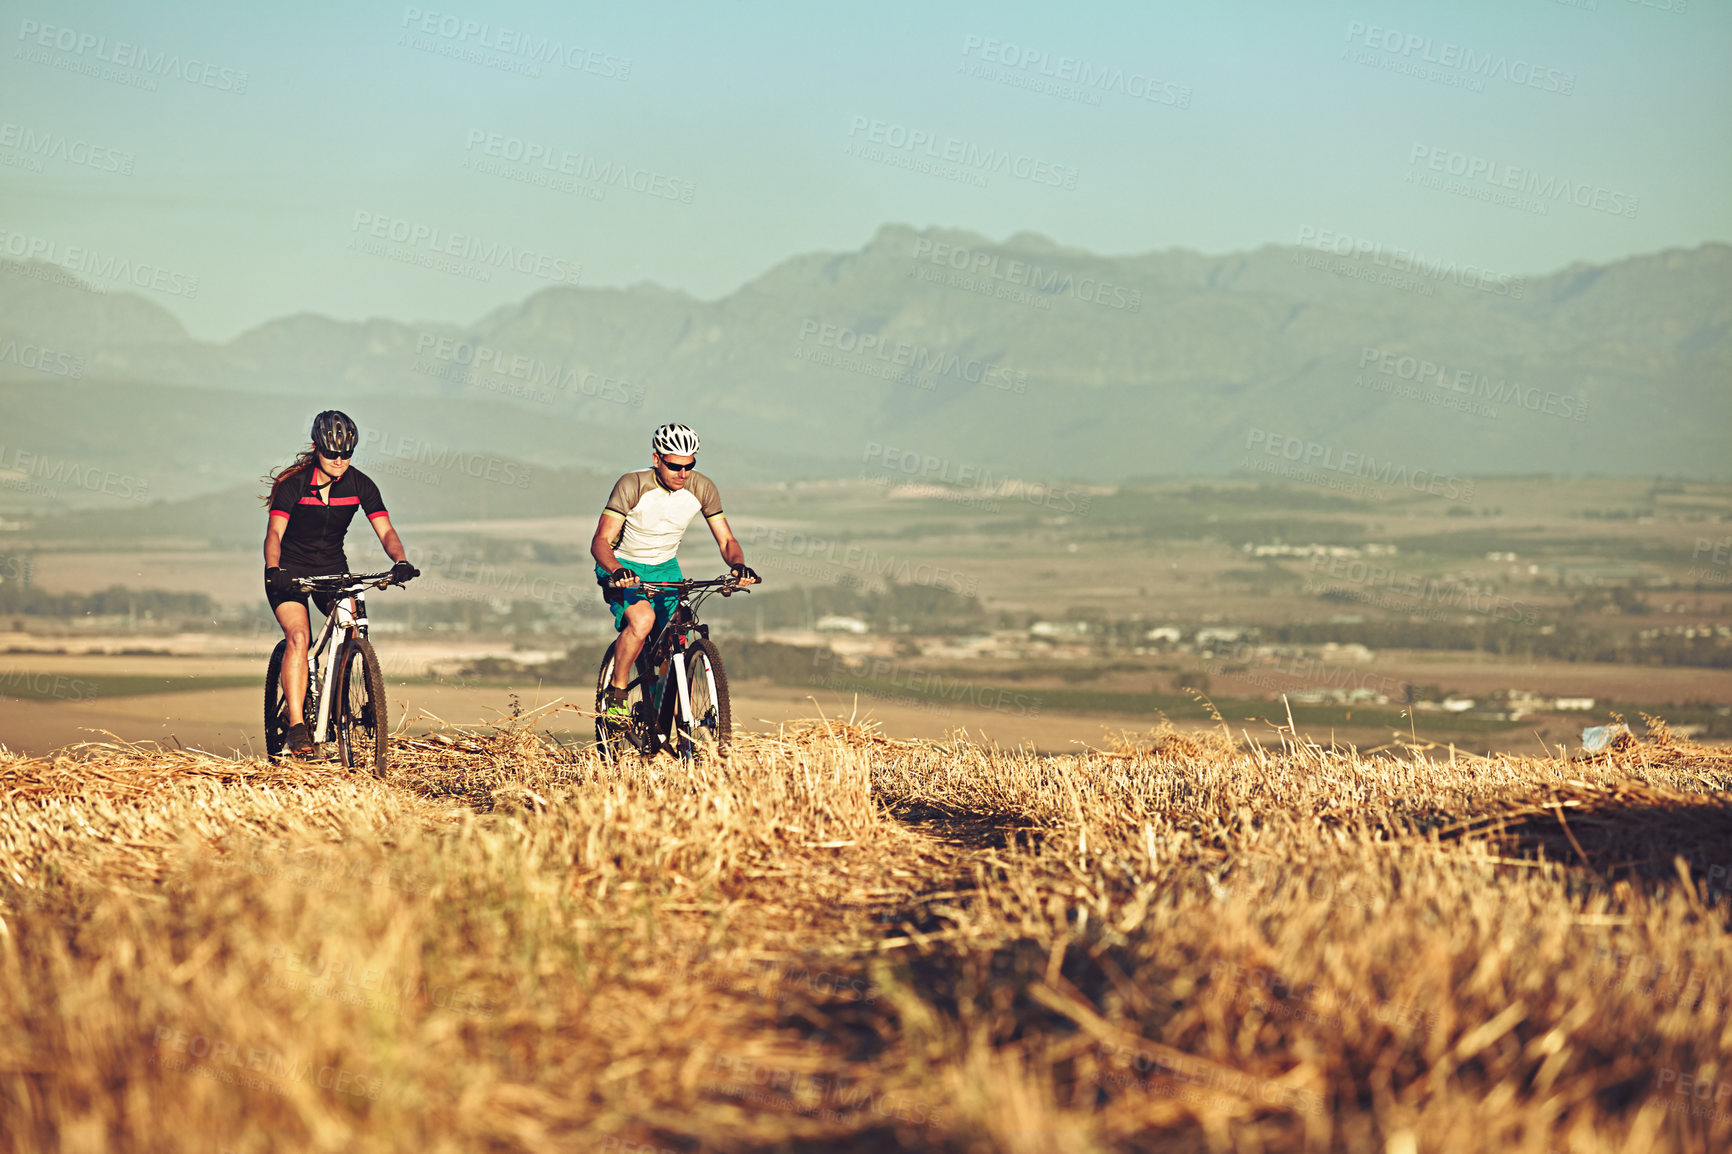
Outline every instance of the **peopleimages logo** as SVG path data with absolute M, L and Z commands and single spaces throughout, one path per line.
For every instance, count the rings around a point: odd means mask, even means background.
M 56 239 L 9 231 L 0 226 L 0 253 L 23 261 L 40 261 L 57 266 L 67 272 L 102 280 L 121 282 L 127 285 L 191 299 L 197 297 L 200 281 L 198 277 L 146 262 L 135 262 L 129 258 L 79 245 L 63 245 Z M 67 287 L 85 288 L 76 282 L 70 282 Z
M 180 79 L 190 84 L 239 95 L 246 93 L 249 77 L 246 71 L 206 62 L 177 52 L 157 51 L 123 40 L 110 42 L 108 37 L 29 19 L 21 19 L 17 39 L 32 49 L 51 49 L 63 55 L 59 60 L 34 51 L 31 60 L 61 67 L 90 60 L 146 74 L 132 80 L 133 85 L 154 89 L 154 81 L 141 86 L 136 82 L 150 77 Z M 86 71 L 86 68 L 72 67 L 72 71 Z
M 600 598 L 595 583 L 590 576 L 568 581 L 528 574 L 518 567 L 498 565 L 478 557 L 447 554 L 436 548 L 427 548 L 409 547 L 408 556 L 424 573 L 423 584 L 416 586 L 426 594 L 457 600 L 499 602 L 530 600 L 546 603 L 573 605 Z
M 1075 486 L 1061 486 L 1046 482 L 1030 482 L 1021 478 L 994 475 L 990 469 L 974 463 L 958 462 L 918 451 L 867 441 L 861 461 L 866 465 L 875 465 L 888 475 L 908 478 L 916 482 L 948 485 L 963 490 L 975 490 L 990 497 L 1023 501 L 1057 511 L 1087 517 L 1093 497 Z
M 971 34 L 965 37 L 962 54 L 965 59 L 961 71 L 975 76 L 1091 104 L 1100 104 L 1099 92 L 1115 92 L 1134 99 L 1188 110 L 1193 93 L 1191 87 L 1146 72 L 1094 64 L 1073 56 L 1055 55 L 1045 50 Z M 986 70 L 969 70 L 967 61 L 977 60 L 1027 77 L 998 75 Z
M 406 973 L 379 967 L 365 967 L 357 960 L 336 958 L 319 953 L 290 950 L 280 945 L 273 946 L 268 960 L 271 970 L 306 977 L 308 981 L 288 979 L 273 971 L 266 984 L 400 1015 L 416 1004 L 450 1010 L 460 1014 L 488 1016 L 493 1012 L 492 1002 L 470 991 L 435 982 L 430 986 L 428 977 L 418 970 Z
M 492 346 L 483 342 L 447 337 L 425 332 L 418 334 L 416 371 L 487 391 L 508 393 L 551 404 L 562 394 L 571 397 L 582 396 L 641 408 L 646 392 L 645 386 L 592 371 L 582 365 L 559 362 L 548 363 L 538 357 Z M 500 376 L 522 384 L 522 388 L 505 388 Z
M 528 488 L 532 475 L 532 467 L 523 463 L 484 454 L 434 446 L 426 442 L 396 434 L 381 433 L 378 429 L 368 429 L 359 448 L 360 455 L 380 464 L 387 464 L 392 461 L 411 462 L 427 468 L 434 484 L 438 483 L 437 471 L 458 473 L 474 479 L 492 481 L 519 488 Z
M 1280 458 L 1302 468 L 1324 470 L 1382 484 L 1405 487 L 1413 491 L 1463 501 L 1471 500 L 1475 488 L 1472 480 L 1423 469 L 1410 469 L 1391 460 L 1378 461 L 1372 455 L 1337 448 L 1252 427 L 1248 432 L 1246 450 L 1261 449 L 1265 455 Z
M 1708 554 L 1710 562 L 1718 566 L 1732 565 L 1732 536 L 1728 536 L 1716 541 L 1701 537 L 1697 538 L 1692 556 L 1693 561 L 1700 560 L 1704 553 Z
M 468 129 L 464 151 L 508 162 L 554 177 L 569 177 L 577 181 L 607 187 L 623 188 L 649 197 L 691 204 L 696 190 L 692 182 L 632 165 L 599 160 L 594 156 L 539 142 L 477 129 Z M 511 175 L 510 170 L 466 157 L 465 165 L 489 175 Z M 526 183 L 538 183 L 531 177 Z
M 1665 1108 L 1670 1112 L 1686 1113 L 1715 1121 L 1732 1120 L 1732 1114 L 1721 1108 L 1732 1104 L 1732 1080 L 1716 1080 L 1714 1066 L 1704 1071 L 1682 1071 L 1668 1066 L 1659 1070 L 1656 1092 L 1671 1094 Z
M 520 59 L 512 62 L 527 65 L 551 64 L 609 79 L 625 81 L 630 77 L 632 60 L 556 39 L 456 15 L 406 5 L 399 25 L 409 32 L 437 37 L 453 48 L 489 50 Z M 433 44 L 411 43 L 406 46 L 425 50 L 433 48 Z
M 1473 264 L 1458 264 L 1455 260 L 1428 256 L 1416 250 L 1390 246 L 1365 238 L 1310 226 L 1301 226 L 1296 243 L 1300 246 L 1358 261 L 1365 260 L 1372 265 L 1394 272 L 1406 272 L 1428 279 L 1454 283 L 1465 288 L 1521 300 L 1525 295 L 1525 278 L 1515 277 Z
M 1432 37 L 1403 32 L 1360 21 L 1349 21 L 1345 38 L 1351 47 L 1342 53 L 1347 58 L 1354 44 L 1384 54 L 1383 58 L 1359 59 L 1360 63 L 1394 64 L 1398 62 L 1422 75 L 1427 65 L 1448 76 L 1479 81 L 1498 80 L 1562 95 L 1573 94 L 1576 77 L 1575 73 L 1488 51 L 1483 52 L 1449 41 L 1435 41 Z
M 157 1024 L 152 1041 L 157 1051 L 148 1058 L 148 1064 L 253 1089 L 263 1089 L 287 1097 L 289 1084 L 303 1083 L 361 1098 L 378 1100 L 384 1085 L 382 1078 L 369 1076 L 337 1066 L 327 1065 L 316 1068 L 312 1062 L 297 1061 L 275 1049 Z M 263 1074 L 263 1078 L 249 1078 L 252 1073 Z M 175 1058 L 176 1053 L 191 1058 Z
M 1174 1055 L 1164 1050 L 1155 1053 L 1109 1042 L 1095 1042 L 1094 1051 L 1102 1057 L 1097 1078 L 1113 1086 L 1136 1086 L 1149 1092 L 1183 1097 L 1187 1101 L 1209 1101 L 1208 1095 L 1196 1095 L 1195 1090 L 1218 1090 L 1240 1101 L 1287 1108 L 1300 1113 L 1322 1115 L 1325 1111 L 1324 1099 L 1316 1091 L 1215 1066 L 1207 1060 Z
M 1641 199 L 1636 195 L 1584 181 L 1575 181 L 1552 174 L 1543 177 L 1533 169 L 1448 149 L 1415 143 L 1410 150 L 1408 182 L 1424 182 L 1424 172 L 1443 173 L 1466 182 L 1464 187 L 1478 194 L 1481 183 L 1487 196 L 1507 190 L 1534 198 L 1537 202 L 1562 202 L 1610 215 L 1635 218 Z M 1537 205 L 1543 215 L 1546 206 L 1541 203 Z
M 372 238 L 403 246 L 407 253 L 423 256 L 432 261 L 445 256 L 475 267 L 472 271 L 485 273 L 490 268 L 508 268 L 523 274 L 558 283 L 575 284 L 581 279 L 581 262 L 464 234 L 390 215 L 358 210 L 353 215 L 351 231 L 360 235 L 357 240 Z M 392 255 L 388 249 L 377 255 Z
M 978 577 L 921 560 L 912 560 L 892 554 L 884 556 L 862 546 L 805 534 L 799 531 L 756 526 L 740 535 L 742 541 L 753 548 L 817 560 L 890 584 L 915 585 L 944 589 L 965 597 L 975 596 L 978 591 Z
M 941 1106 L 898 1094 L 880 1093 L 843 1075 L 802 1069 L 772 1067 L 749 1058 L 718 1052 L 711 1070 L 728 1079 L 714 1078 L 701 1088 L 761 1107 L 785 1110 L 833 1124 L 868 1117 L 868 1112 L 909 1125 L 942 1125 Z
M 823 646 L 813 650 L 813 669 L 828 670 L 826 681 L 837 680 L 842 683 L 831 687 L 861 688 L 861 683 L 883 682 L 892 688 L 905 691 L 906 696 L 970 705 L 1016 716 L 1038 716 L 1042 699 L 995 686 L 977 684 L 946 677 L 934 670 L 911 667 L 891 659 L 868 657 L 854 660 Z
M 1010 393 L 1023 394 L 1027 389 L 1027 373 L 998 363 L 890 339 L 875 333 L 862 333 L 846 326 L 839 326 L 808 318 L 802 322 L 799 340 L 814 338 L 820 347 L 877 358 L 894 379 L 907 378 L 910 382 L 930 380 L 941 376 Z
M 36 162 L 47 159 L 123 175 L 133 174 L 135 158 L 134 153 L 63 134 L 6 121 L 0 124 L 0 148 L 12 149 Z M 32 170 L 41 172 L 41 165 L 37 163 Z
M 76 378 L 83 377 L 84 363 L 82 358 L 70 353 L 59 351 L 28 343 L 21 344 L 13 339 L 7 342 L 0 350 L 0 365 L 10 363 L 44 374 Z
M 858 143 L 848 146 L 851 154 L 905 168 L 891 158 L 903 155 L 934 166 L 935 174 L 949 176 L 948 169 L 970 178 L 968 182 L 984 186 L 986 176 L 1001 175 L 1067 190 L 1075 190 L 1079 169 L 1026 154 L 979 144 L 969 140 L 857 114 L 850 119 L 849 137 Z
M 1458 368 L 1452 372 L 1448 366 L 1427 359 L 1365 346 L 1358 365 L 1362 369 L 1372 367 L 1381 375 L 1503 404 L 1566 419 L 1586 421 L 1590 403 L 1581 397 L 1540 389 L 1503 378 L 1496 379 L 1469 368 Z
M 1140 311 L 1143 291 L 1088 276 L 1078 276 L 1067 270 L 1044 267 L 1038 263 L 920 237 L 914 242 L 913 259 L 961 272 L 970 277 L 1028 289 L 1043 296 L 1062 295 L 1093 305 L 1132 313 Z
M 1414 599 L 1420 608 L 1434 604 L 1440 609 L 1462 609 L 1497 619 L 1532 624 L 1538 621 L 1538 613 L 1531 603 L 1505 598 L 1489 586 L 1439 579 L 1398 569 L 1378 562 L 1336 557 L 1314 557 L 1309 571 L 1314 574 L 1323 573 L 1359 587 L 1359 591 L 1349 590 L 1338 584 L 1332 586 L 1309 580 L 1302 590 L 1308 593 L 1331 593 L 1389 608 L 1408 608 L 1407 602 L 1375 600 L 1359 595 L 1375 588 Z
M 150 482 L 130 474 L 120 474 L 101 466 L 64 458 L 54 458 L 27 450 L 0 444 L 0 486 L 40 496 L 55 496 L 66 490 L 75 489 L 141 502 L 147 499 Z
M 1219 650 L 1217 659 L 1200 662 L 1200 671 L 1212 676 L 1236 677 L 1244 684 L 1276 693 L 1293 692 L 1301 686 L 1313 687 L 1328 691 L 1365 693 L 1391 700 L 1404 699 L 1408 683 L 1366 671 L 1328 663 L 1322 656 L 1308 657 L 1301 654 L 1276 654 L 1271 647 L 1238 641 L 1231 650 Z M 1255 663 L 1256 671 L 1247 668 Z
M 10 696 L 5 691 L 11 689 L 11 696 L 22 696 L 27 693 L 35 697 L 72 701 L 96 700 L 98 693 L 98 683 L 72 677 L 62 674 L 48 673 L 9 666 L 0 672 L 0 696 Z

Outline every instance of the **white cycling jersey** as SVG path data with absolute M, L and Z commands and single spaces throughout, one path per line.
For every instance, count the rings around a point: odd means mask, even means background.
M 662 485 L 654 469 L 645 469 L 625 474 L 617 481 L 607 502 L 606 509 L 623 517 L 625 522 L 611 544 L 616 556 L 623 560 L 643 564 L 660 564 L 675 557 L 682 539 L 693 518 L 701 512 L 707 520 L 723 513 L 719 491 L 709 478 L 694 471 L 689 474 L 684 489 L 675 492 Z

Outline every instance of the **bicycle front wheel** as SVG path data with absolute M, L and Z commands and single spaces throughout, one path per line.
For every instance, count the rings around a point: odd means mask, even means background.
M 274 761 L 286 746 L 286 733 L 288 728 L 286 698 L 282 680 L 282 673 L 287 643 L 286 639 L 278 642 L 269 659 L 264 692 L 264 735 L 267 758 Z
M 697 639 L 686 648 L 686 672 L 692 719 L 689 729 L 681 719 L 682 740 L 680 746 L 681 757 L 689 760 L 706 747 L 722 758 L 726 756 L 731 739 L 731 716 L 726 676 L 717 647 L 707 639 Z
M 346 769 L 364 768 L 383 779 L 386 769 L 388 729 L 387 709 L 381 667 L 368 639 L 357 635 L 345 642 L 339 665 L 339 679 L 335 701 L 336 725 L 340 759 Z

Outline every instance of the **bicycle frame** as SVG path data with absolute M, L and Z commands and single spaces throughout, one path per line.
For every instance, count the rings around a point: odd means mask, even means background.
M 350 596 L 341 597 L 335 602 L 331 615 L 327 617 L 318 642 L 308 653 L 308 690 L 318 692 L 318 706 L 316 724 L 311 735 L 314 742 L 321 743 L 330 740 L 331 707 L 336 695 L 324 690 L 335 685 L 337 666 L 343 646 L 338 639 L 339 632 L 344 641 L 352 631 L 366 636 L 367 622 L 363 595 L 358 592 Z
M 656 722 L 657 730 L 655 735 L 658 746 L 673 743 L 680 721 L 689 730 L 693 722 L 690 693 L 690 686 L 686 661 L 687 647 L 685 643 L 677 643 L 668 659 L 674 688 L 678 717 L 676 721 L 674 708 L 663 701 L 658 709 Z M 707 626 L 698 625 L 701 635 L 707 637 Z M 665 685 L 669 679 L 664 677 L 661 681 Z
M 335 686 L 338 662 L 344 647 L 340 642 L 353 634 L 367 636 L 368 624 L 363 591 L 371 586 L 381 588 L 390 583 L 391 574 L 387 572 L 368 576 L 343 574 L 295 579 L 295 586 L 303 592 L 335 594 L 335 601 L 317 642 L 308 651 L 308 693 L 317 697 L 317 713 L 310 737 L 317 744 L 331 740 L 330 725 L 335 694 L 329 691 Z
M 639 582 L 631 587 L 655 596 L 674 594 L 677 600 L 665 623 L 649 635 L 636 661 L 637 684 L 643 686 L 646 698 L 652 688 L 663 689 L 671 681 L 675 689 L 676 703 L 672 706 L 663 698 L 657 701 L 651 736 L 654 748 L 672 743 L 680 723 L 689 730 L 693 723 L 686 655 L 691 634 L 708 639 L 708 627 L 697 619 L 697 608 L 711 595 L 731 596 L 735 592 L 745 592 L 732 577 L 715 581 Z M 657 678 L 654 670 L 664 659 L 668 663 L 670 676 Z

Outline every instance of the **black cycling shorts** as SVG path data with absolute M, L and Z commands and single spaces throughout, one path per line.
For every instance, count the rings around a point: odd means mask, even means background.
M 273 615 L 279 605 L 287 603 L 300 603 L 306 609 L 309 595 L 297 590 L 281 591 L 273 590 L 267 583 L 265 593 Z M 311 568 L 284 566 L 285 570 L 293 577 L 317 576 L 348 571 L 346 561 L 336 565 Z M 312 595 L 313 603 L 322 615 L 329 617 L 338 598 L 336 594 L 321 593 Z

